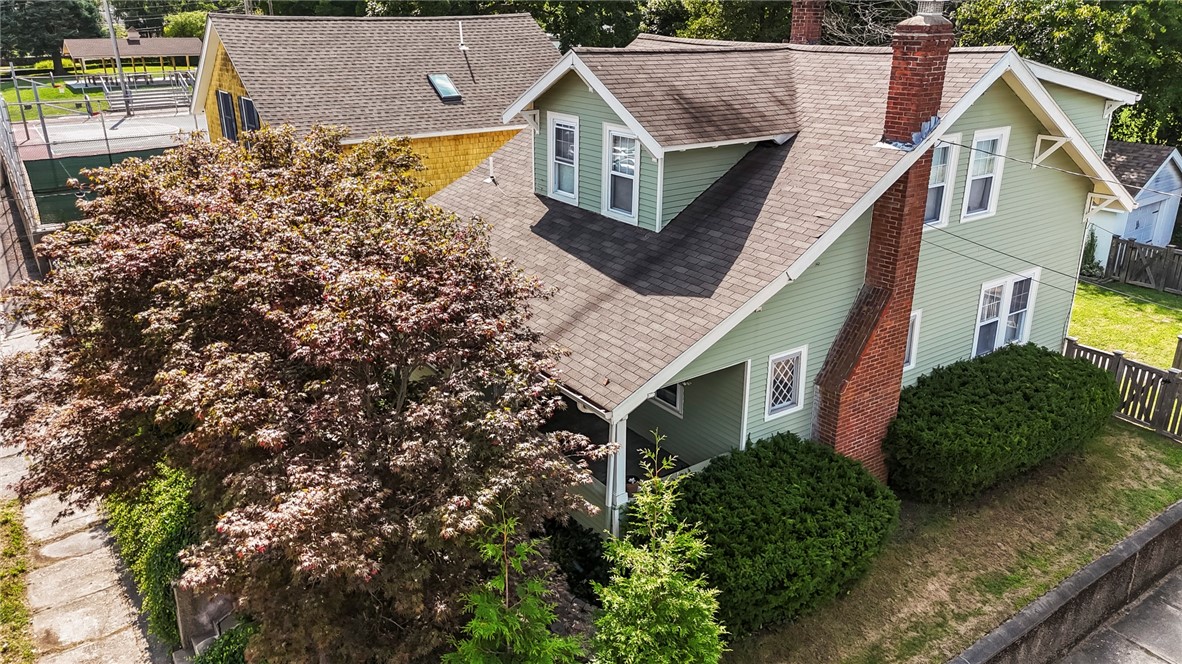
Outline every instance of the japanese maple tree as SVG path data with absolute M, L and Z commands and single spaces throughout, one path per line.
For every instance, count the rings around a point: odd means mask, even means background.
M 95 199 L 82 204 L 87 219 L 44 240 L 54 267 L 46 280 L 22 285 L 12 294 L 16 315 L 41 333 L 37 352 L 7 359 L 0 368 L 0 441 L 25 445 L 33 466 L 18 488 L 23 497 L 52 490 L 80 506 L 109 495 L 132 495 L 164 467 L 181 468 L 193 478 L 201 542 L 183 552 L 185 586 L 231 594 L 262 627 L 251 650 L 271 661 L 414 661 L 437 654 L 462 620 L 464 594 L 482 577 L 474 538 L 502 503 L 527 531 L 581 503 L 567 488 L 587 478 L 586 464 L 572 465 L 566 455 L 595 454 L 584 437 L 538 431 L 560 402 L 547 372 L 555 356 L 529 327 L 530 300 L 545 296 L 543 286 L 491 252 L 486 227 L 430 206 L 415 194 L 418 160 L 403 139 L 375 138 L 344 148 L 342 130 L 320 127 L 301 140 L 288 130 L 258 132 L 244 144 L 190 142 L 163 155 L 87 173 Z

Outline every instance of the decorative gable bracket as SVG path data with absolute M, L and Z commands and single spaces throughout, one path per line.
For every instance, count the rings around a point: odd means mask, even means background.
M 1068 137 L 1040 134 L 1037 137 L 1031 168 L 1034 169 L 1070 140 Z M 1051 142 L 1050 146 L 1045 148 L 1043 147 L 1045 142 Z
M 1127 105 L 1127 102 L 1118 100 L 1108 100 L 1105 102 L 1104 113 L 1104 118 L 1109 119 L 1115 111 L 1123 106 Z
M 1119 203 L 1119 198 L 1113 195 L 1101 194 L 1093 192 L 1088 199 L 1088 209 L 1085 217 L 1089 222 L 1098 213 L 1104 211 L 1111 211 L 1118 212 L 1121 210 L 1113 204 Z
M 525 110 L 520 112 L 521 117 L 525 120 L 529 127 L 533 130 L 535 134 L 540 134 L 540 110 Z

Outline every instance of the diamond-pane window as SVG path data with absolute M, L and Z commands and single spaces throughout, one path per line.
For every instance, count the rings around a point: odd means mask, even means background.
M 767 401 L 767 415 L 772 416 L 796 408 L 799 404 L 803 358 L 803 351 L 796 351 L 771 358 L 769 365 L 769 375 Z

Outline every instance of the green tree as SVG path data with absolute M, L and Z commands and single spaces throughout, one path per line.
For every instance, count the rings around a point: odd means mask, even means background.
M 206 19 L 208 12 L 202 11 L 190 11 L 165 16 L 163 32 L 165 37 L 190 37 L 203 38 L 204 34 Z
M 790 37 L 791 3 L 774 1 L 731 2 L 724 0 L 684 0 L 688 15 L 684 28 L 678 36 L 708 39 L 768 42 L 784 42 Z
M 719 662 L 724 650 L 722 640 L 726 630 L 717 620 L 717 590 L 709 588 L 704 577 L 694 575 L 693 569 L 707 554 L 707 545 L 697 527 L 688 525 L 675 516 L 680 484 L 687 475 L 665 478 L 660 474 L 673 468 L 672 458 L 659 456 L 662 437 L 655 432 L 655 450 L 644 450 L 647 479 L 642 483 L 629 512 L 629 533 L 608 543 L 605 554 L 613 566 L 611 581 L 605 586 L 595 583 L 602 605 L 602 612 L 595 622 L 594 650 L 597 662 L 605 664 L 680 664 L 686 662 L 710 664 Z
M 472 617 L 464 629 L 465 638 L 456 642 L 456 651 L 443 657 L 444 664 L 564 664 L 577 662 L 584 652 L 576 638 L 555 635 L 549 628 L 557 620 L 553 607 L 546 599 L 547 587 L 541 578 L 528 575 L 526 566 L 539 556 L 536 540 L 517 538 L 518 523 L 516 519 L 503 516 L 498 522 L 486 528 L 485 537 L 478 544 L 484 562 L 497 567 L 497 575 L 468 596 L 467 611 Z
M 1182 4 L 1171 0 L 1106 1 L 1090 0 L 975 0 L 959 6 L 954 14 L 962 46 L 1013 44 L 1024 57 L 1144 93 L 1138 104 L 1118 110 L 1113 122 L 1112 137 L 1121 140 L 1176 144 L 1182 141 L 1182 87 L 1175 82 L 1182 79 Z
M 0 19 L 3 23 L 3 36 L 0 40 L 0 51 L 7 57 L 37 56 L 48 55 L 53 60 L 54 72 L 58 74 L 64 73 L 62 49 L 63 39 L 97 37 L 101 35 L 101 17 L 97 4 L 92 0 L 57 0 L 50 2 L 39 0 L 0 0 Z
M 86 173 L 96 199 L 82 204 L 86 219 L 42 240 L 55 269 L 44 279 L 11 288 L 14 315 L 39 331 L 42 344 L 33 352 L 0 358 L 0 444 L 22 444 L 32 463 L 18 490 L 26 498 L 51 490 L 76 504 L 134 494 L 166 465 L 191 478 L 197 543 L 181 552 L 183 586 L 232 595 L 261 628 L 250 646 L 267 662 L 435 660 L 462 623 L 463 600 L 485 569 L 471 542 L 501 506 L 527 531 L 586 503 L 569 490 L 589 474 L 567 460 L 588 446 L 585 437 L 539 431 L 561 401 L 550 375 L 556 355 L 529 326 L 531 300 L 545 295 L 542 285 L 492 253 L 486 226 L 442 211 L 417 197 L 420 161 L 404 139 L 372 138 L 344 148 L 345 130 L 318 127 L 299 140 L 290 129 L 256 131 L 244 143 L 190 141 L 158 156 Z

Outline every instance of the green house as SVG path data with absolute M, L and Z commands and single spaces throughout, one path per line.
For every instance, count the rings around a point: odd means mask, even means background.
M 1057 349 L 1065 337 L 1088 218 L 1104 210 L 1129 210 L 1134 202 L 1101 159 L 1113 110 L 1138 100 L 1136 93 L 1025 60 L 1010 48 L 952 48 L 951 25 L 936 13 L 908 19 L 896 34 L 894 49 L 833 47 L 805 43 L 769 44 L 691 40 L 642 35 L 624 49 L 573 49 L 505 110 L 503 121 L 530 125 L 483 165 L 434 196 L 432 201 L 465 217 L 478 216 L 491 224 L 494 249 L 557 290 L 552 298 L 536 303 L 533 323 L 550 342 L 569 350 L 554 373 L 571 405 L 554 423 L 620 446 L 607 463 L 591 464 L 596 480 L 582 489 L 598 512 L 579 516 L 594 527 L 614 529 L 651 431 L 659 430 L 680 469 L 692 470 L 764 436 L 786 430 L 829 443 L 885 478 L 880 441 L 897 407 L 899 389 L 933 368 L 1022 341 Z

